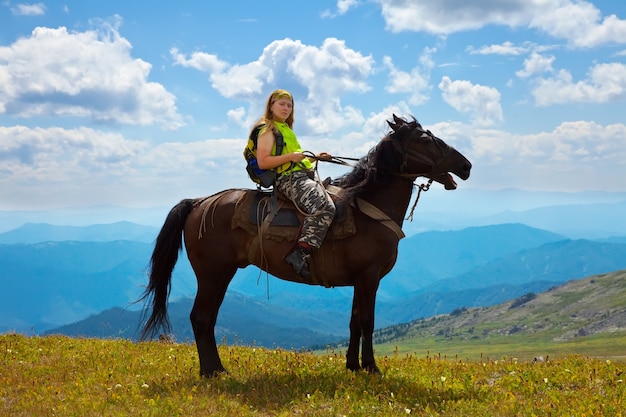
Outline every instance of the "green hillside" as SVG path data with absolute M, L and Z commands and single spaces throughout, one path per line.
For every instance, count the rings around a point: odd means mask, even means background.
M 375 334 L 376 352 L 381 355 L 416 353 L 420 356 L 429 353 L 474 358 L 482 356 L 498 357 L 502 355 L 514 355 L 524 359 L 557 354 L 575 353 L 599 357 L 608 357 L 624 361 L 626 357 L 626 270 L 571 281 L 539 294 L 530 293 L 511 301 L 490 307 L 456 309 L 452 313 L 415 321 L 378 330 Z

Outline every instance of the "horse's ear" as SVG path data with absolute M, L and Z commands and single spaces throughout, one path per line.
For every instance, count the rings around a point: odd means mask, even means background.
M 403 120 L 394 114 L 393 115 L 393 122 L 389 120 L 387 122 L 394 132 L 398 132 L 397 131 L 402 124 L 403 122 Z

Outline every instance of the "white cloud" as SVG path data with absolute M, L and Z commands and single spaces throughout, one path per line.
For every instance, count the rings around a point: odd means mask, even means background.
M 407 31 L 421 31 L 439 35 L 445 35 L 461 31 L 474 30 L 492 24 L 515 27 L 528 24 L 534 13 L 554 7 L 556 0 L 551 1 L 539 0 L 513 0 L 505 2 L 496 0 L 478 1 L 446 0 L 434 0 L 414 2 L 390 0 L 376 0 L 381 4 L 382 14 L 389 29 L 394 32 Z
M 220 60 L 217 56 L 198 52 L 187 58 L 176 50 L 171 51 L 177 64 L 195 68 L 208 73 L 212 86 L 224 97 L 244 100 L 250 102 L 250 113 L 247 118 L 247 123 L 260 115 L 267 95 L 276 88 L 285 88 L 291 91 L 296 101 L 296 118 L 306 125 L 305 131 L 320 133 L 328 133 L 344 126 L 361 123 L 363 118 L 357 110 L 349 106 L 342 106 L 340 99 L 341 95 L 347 93 L 363 93 L 371 89 L 366 80 L 373 70 L 373 58 L 359 53 L 345 46 L 345 42 L 334 38 L 327 38 L 320 47 L 306 45 L 301 42 L 288 39 L 274 41 L 265 47 L 260 57 L 255 61 L 242 64 L 227 64 Z M 239 113 L 236 118 L 242 120 Z
M 228 139 L 197 141 L 189 143 L 175 142 L 165 143 L 154 146 L 145 141 L 129 140 L 120 135 L 87 128 L 68 129 L 58 128 L 33 128 L 16 126 L 12 127 L 0 127 L 0 199 L 3 203 L 3 208 L 23 208 L 34 202 L 38 207 L 79 206 L 99 204 L 124 204 L 131 200 L 136 204 L 157 204 L 162 202 L 163 192 L 193 195 L 200 190 L 206 190 L 209 181 L 216 187 L 246 185 L 241 152 L 244 145 L 244 139 Z
M 516 72 L 516 75 L 521 78 L 527 78 L 536 74 L 539 74 L 547 72 L 553 72 L 552 64 L 555 60 L 555 56 L 550 56 L 546 57 L 535 52 L 533 52 L 529 58 L 525 59 L 524 64 L 524 69 Z
M 564 103 L 579 102 L 595 102 L 600 103 L 626 100 L 626 65 L 619 63 L 608 63 L 606 64 L 597 64 L 590 69 L 585 80 L 575 82 L 570 72 L 566 70 L 560 70 L 554 78 L 536 80 L 536 86 L 533 90 L 536 104 L 542 106 Z
M 218 59 L 216 55 L 200 52 L 193 52 L 188 59 L 185 55 L 179 52 L 178 48 L 171 48 L 169 52 L 174 59 L 174 64 L 197 69 L 204 72 L 222 72 L 229 64 Z
M 506 41 L 501 44 L 497 44 L 487 45 L 481 47 L 477 49 L 471 46 L 466 49 L 470 54 L 491 55 L 503 55 L 516 56 L 524 54 L 528 52 L 530 48 L 530 45 L 518 46 L 509 41 Z
M 468 81 L 460 80 L 452 81 L 449 77 L 444 76 L 438 86 L 442 92 L 442 96 L 445 101 L 457 111 L 470 114 L 474 123 L 480 126 L 490 126 L 502 120 L 502 109 L 500 103 L 500 94 L 497 89 L 472 83 Z
M 337 12 L 333 12 L 327 9 L 322 12 L 321 15 L 322 18 L 332 18 L 346 14 L 349 10 L 359 5 L 360 1 L 358 0 L 337 0 L 336 4 L 337 8 Z
M 622 20 L 613 15 L 608 16 L 603 18 L 600 11 L 591 3 L 584 1 L 564 1 L 540 14 L 534 15 L 529 26 L 538 28 L 556 38 L 568 40 L 571 46 L 586 48 L 613 43 L 622 44 L 626 43 L 626 20 Z
M 514 0 L 507 1 L 493 0 L 468 1 L 456 0 L 403 1 L 389 0 L 375 0 L 381 5 L 383 17 L 389 30 L 396 32 L 406 31 L 425 32 L 437 35 L 446 35 L 458 32 L 478 29 L 491 25 L 507 26 L 512 28 L 525 27 L 537 28 L 555 38 L 565 40 L 573 47 L 588 47 L 614 43 L 621 44 L 626 43 L 626 22 L 613 15 L 602 17 L 600 12 L 592 3 L 582 0 Z
M 46 8 L 43 3 L 29 4 L 21 3 L 11 7 L 11 11 L 13 15 L 24 16 L 40 16 L 45 14 Z
M 29 128 L 21 126 L 0 127 L 0 159 L 2 166 L 0 173 L 0 182 L 13 184 L 37 180 L 54 183 L 82 179 L 95 173 L 104 173 L 113 177 L 127 175 L 133 168 L 130 162 L 133 157 L 146 150 L 147 146 L 144 142 L 127 141 L 121 135 L 101 132 L 87 128 L 80 128 L 69 130 L 61 128 Z
M 29 37 L 21 38 L 8 47 L 0 47 L 0 113 L 18 117 L 51 116 L 86 117 L 98 122 L 138 125 L 158 124 L 165 128 L 177 128 L 185 124 L 176 109 L 176 98 L 160 84 L 147 81 L 152 66 L 143 60 L 131 58 L 131 44 L 112 28 L 107 31 L 90 31 L 70 33 L 63 27 L 55 28 L 36 27 Z
M 435 51 L 427 48 L 420 59 L 420 66 L 413 68 L 410 72 L 400 71 L 394 65 L 391 57 L 384 57 L 383 62 L 389 72 L 389 80 L 385 88 L 385 90 L 393 94 L 404 93 L 410 94 L 409 103 L 415 106 L 425 103 L 428 99 L 427 93 L 430 89 L 430 74 L 434 65 L 431 54 Z
M 349 9 L 354 7 L 358 5 L 360 1 L 356 0 L 337 0 L 337 9 L 339 14 L 345 14 Z
M 594 189 L 619 190 L 623 189 L 622 173 L 626 164 L 626 124 L 616 124 L 603 126 L 593 122 L 578 121 L 563 123 L 550 132 L 541 132 L 533 134 L 518 135 L 496 130 L 477 130 L 465 129 L 463 135 L 472 137 L 471 150 L 465 153 L 474 163 L 474 181 L 482 182 L 496 188 L 516 187 L 525 189 L 525 184 L 541 183 L 546 190 L 563 191 L 576 191 L 582 189 Z

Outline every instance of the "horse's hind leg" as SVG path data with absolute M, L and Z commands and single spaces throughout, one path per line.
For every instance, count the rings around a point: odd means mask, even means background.
M 198 286 L 198 290 L 190 316 L 198 353 L 200 364 L 200 375 L 210 377 L 222 372 L 226 372 L 221 362 L 217 348 L 214 330 L 217 319 L 218 312 L 224 298 L 227 288 L 236 271 L 236 267 L 230 268 L 223 268 L 221 270 L 205 271 L 196 271 Z

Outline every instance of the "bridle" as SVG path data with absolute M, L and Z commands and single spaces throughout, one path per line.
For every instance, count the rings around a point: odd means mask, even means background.
M 397 140 L 392 140 L 393 145 L 400 153 L 403 157 L 399 172 L 390 172 L 393 174 L 413 179 L 422 176 L 431 178 L 440 174 L 435 174 L 435 173 L 441 164 L 453 149 L 452 147 L 446 144 L 434 135 L 428 130 L 422 132 L 420 138 L 427 138 L 433 141 L 441 151 L 440 157 L 436 160 L 434 160 L 428 156 L 410 147 L 412 140 L 405 140 L 404 142 Z M 409 160 L 420 162 L 430 166 L 431 167 L 430 172 L 416 173 L 407 173 L 406 171 Z

